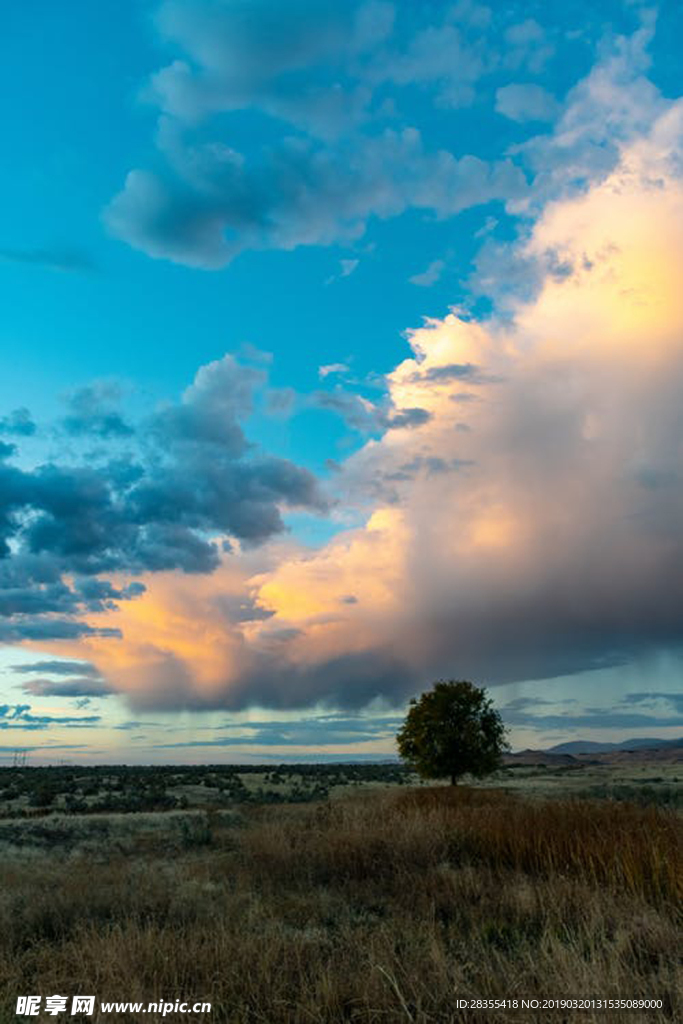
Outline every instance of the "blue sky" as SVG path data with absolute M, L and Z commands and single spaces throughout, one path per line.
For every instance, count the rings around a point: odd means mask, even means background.
M 675 228 L 681 184 L 679 44 L 683 15 L 677 3 L 425 3 L 209 0 L 54 5 L 46 2 L 7 11 L 2 43 L 6 153 L 0 180 L 7 201 L 0 240 L 2 374 L 0 378 L 0 530 L 5 547 L 0 567 L 0 701 L 4 746 L 64 747 L 87 759 L 142 760 L 239 758 L 387 755 L 405 701 L 439 676 L 470 676 L 488 685 L 507 714 L 514 745 L 680 733 L 680 631 L 669 573 L 683 552 L 679 524 L 680 310 L 672 283 L 681 253 Z M 53 672 L 16 671 L 45 658 Z

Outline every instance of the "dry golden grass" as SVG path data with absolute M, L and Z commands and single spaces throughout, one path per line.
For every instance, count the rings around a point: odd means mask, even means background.
M 624 1012 L 598 1011 L 571 1015 L 490 1010 L 469 1015 L 454 1007 L 457 996 L 661 998 L 663 1010 L 626 1016 L 628 1020 L 671 1021 L 680 1015 L 679 933 L 682 877 L 680 819 L 666 813 L 608 803 L 529 802 L 490 790 L 436 788 L 371 794 L 318 805 L 248 809 L 246 828 L 216 817 L 209 833 L 193 824 L 179 845 L 177 824 L 146 832 L 136 850 L 55 853 L 5 859 L 0 900 L 0 978 L 5 980 L 4 1020 L 13 1020 L 16 994 L 91 992 L 111 1000 L 206 999 L 214 1004 L 210 1019 L 246 1024 L 431 1022 L 624 1021 Z

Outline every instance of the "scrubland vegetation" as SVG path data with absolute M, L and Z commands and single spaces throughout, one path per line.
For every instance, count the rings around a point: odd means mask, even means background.
M 610 801 L 535 799 L 490 787 L 349 787 L 336 798 L 273 806 L 250 801 L 163 813 L 89 814 L 54 812 L 38 817 L 1 820 L 0 969 L 3 1020 L 14 1020 L 16 994 L 93 992 L 101 999 L 149 1000 L 168 998 L 211 1000 L 214 1020 L 270 1024 L 496 1021 L 672 1021 L 680 1017 L 681 819 L 671 810 Z M 454 1000 L 461 998 L 582 997 L 662 999 L 662 1009 L 632 1014 L 616 1011 L 458 1011 Z
M 270 769 L 259 766 L 210 765 L 206 766 L 85 766 L 0 768 L 0 817 L 27 817 L 53 810 L 69 813 L 127 813 L 184 809 L 191 807 L 228 807 L 245 803 L 297 803 L 325 799 L 333 793 L 359 786 L 405 784 L 411 781 L 411 775 L 403 766 L 396 764 L 278 765 Z

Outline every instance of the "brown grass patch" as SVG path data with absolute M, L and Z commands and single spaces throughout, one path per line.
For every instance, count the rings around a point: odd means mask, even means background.
M 239 1024 L 434 1022 L 622 1021 L 623 1012 L 597 1011 L 566 1016 L 491 1010 L 473 1015 L 454 1007 L 457 996 L 488 998 L 554 997 L 661 998 L 663 1009 L 628 1018 L 659 1022 L 676 1020 L 681 981 L 678 944 L 681 889 L 681 820 L 667 813 L 604 803 L 532 803 L 490 790 L 435 788 L 359 796 L 319 805 L 249 809 L 246 829 L 218 819 L 211 824 L 212 842 L 165 854 L 162 827 L 134 853 L 75 854 L 65 860 L 48 854 L 4 867 L 0 900 L 0 977 L 5 978 L 5 1020 L 13 1019 L 16 994 L 94 992 L 101 1000 L 209 999 L 214 1005 L 213 1019 Z

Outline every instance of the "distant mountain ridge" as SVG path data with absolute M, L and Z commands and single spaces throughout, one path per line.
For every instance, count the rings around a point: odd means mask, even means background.
M 504 764 L 522 766 L 544 765 L 550 767 L 573 766 L 580 767 L 586 764 L 645 764 L 653 762 L 668 763 L 676 763 L 683 762 L 683 738 L 667 741 L 657 739 L 638 738 L 613 744 L 579 740 L 557 745 L 547 750 L 535 750 L 529 749 L 504 755 Z
M 639 737 L 617 743 L 599 742 L 584 740 L 579 740 L 562 743 L 546 749 L 548 753 L 567 754 L 604 753 L 612 751 L 626 751 L 647 748 L 654 748 L 683 746 L 683 738 L 672 740 L 663 740 L 659 738 L 643 738 Z

